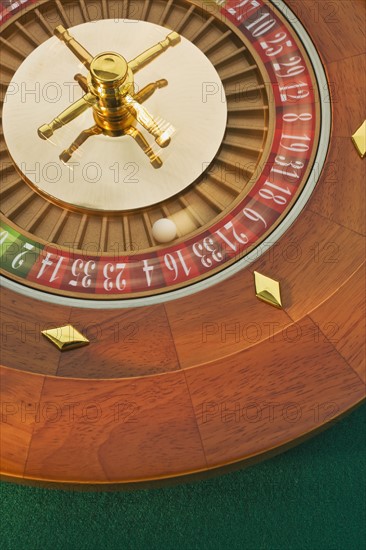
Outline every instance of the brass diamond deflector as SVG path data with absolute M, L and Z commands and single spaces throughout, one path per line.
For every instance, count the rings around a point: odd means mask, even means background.
M 64 326 L 48 330 L 42 331 L 42 334 L 49 340 L 61 351 L 67 351 L 79 348 L 85 346 L 89 344 L 89 340 L 85 337 L 71 325 Z
M 272 279 L 261 274 L 257 272 L 254 272 L 255 283 L 256 293 L 257 298 L 264 302 L 277 308 L 282 309 L 281 287 L 279 282 Z
M 365 157 L 366 153 L 366 119 L 356 132 L 352 137 L 352 140 L 358 152 L 362 159 Z

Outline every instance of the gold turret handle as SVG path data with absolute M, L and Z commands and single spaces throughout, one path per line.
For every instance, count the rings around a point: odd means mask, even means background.
M 148 64 L 154 59 L 164 52 L 170 47 L 174 47 L 181 42 L 181 36 L 176 32 L 171 32 L 166 38 L 166 39 L 153 46 L 129 62 L 128 64 L 133 73 L 136 73 Z
M 43 125 L 38 129 L 38 133 L 39 137 L 45 140 L 49 139 L 53 135 L 54 131 L 69 123 L 95 104 L 97 102 L 97 98 L 92 94 L 88 93 L 65 110 L 48 124 Z
M 56 130 L 71 122 L 89 108 L 93 107 L 96 125 L 82 132 L 67 150 L 62 153 L 60 157 L 63 162 L 68 162 L 72 155 L 90 136 L 106 132 L 109 135 L 129 135 L 135 140 L 149 158 L 151 163 L 156 169 L 163 165 L 161 160 L 154 152 L 142 134 L 132 124 L 127 112 L 138 122 L 155 138 L 155 142 L 161 147 L 167 147 L 175 130 L 172 126 L 161 120 L 156 120 L 141 103 L 145 101 L 154 93 L 156 89 L 164 87 L 168 84 L 167 80 L 162 79 L 148 85 L 135 95 L 132 75 L 143 68 L 169 48 L 181 43 L 181 36 L 176 32 L 172 32 L 162 41 L 151 47 L 128 63 L 121 55 L 111 52 L 100 54 L 94 57 L 60 24 L 54 31 L 55 36 L 65 44 L 72 53 L 82 62 L 89 72 L 88 78 L 78 73 L 75 78 L 85 93 L 83 97 L 66 109 L 49 123 L 41 126 L 38 130 L 39 137 L 44 140 L 51 138 Z M 124 85 L 128 78 L 128 86 Z
M 89 71 L 90 65 L 93 59 L 93 57 L 80 43 L 76 41 L 70 33 L 61 25 L 56 27 L 54 31 L 54 35 L 60 40 L 66 44 L 69 49 L 84 65 Z

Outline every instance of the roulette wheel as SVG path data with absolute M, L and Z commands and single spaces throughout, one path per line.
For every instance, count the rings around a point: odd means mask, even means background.
M 65 0 L 3 2 L 1 36 L 2 133 L 1 138 L 2 379 L 1 472 L 4 479 L 68 485 L 125 486 L 200 475 L 240 466 L 284 450 L 332 423 L 364 399 L 363 308 L 363 201 L 365 138 L 363 103 L 365 10 L 362 1 L 344 2 L 235 0 L 210 2 L 191 0 Z

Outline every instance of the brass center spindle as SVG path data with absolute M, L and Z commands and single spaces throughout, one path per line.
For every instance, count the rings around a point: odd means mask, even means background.
M 73 120 L 91 106 L 96 126 L 82 132 L 69 148 L 60 155 L 61 160 L 67 162 L 80 145 L 86 142 L 89 136 L 103 134 L 113 137 L 126 135 L 132 137 L 149 157 L 151 164 L 158 169 L 163 163 L 149 145 L 145 138 L 135 126 L 137 122 L 155 138 L 155 142 L 161 147 L 168 146 L 175 129 L 163 121 L 157 121 L 142 104 L 158 89 L 165 87 L 168 83 L 164 78 L 148 85 L 136 94 L 133 75 L 169 48 L 178 44 L 181 39 L 178 33 L 172 32 L 162 41 L 147 50 L 128 63 L 123 56 L 113 52 L 107 52 L 101 53 L 94 57 L 80 44 L 72 37 L 68 30 L 61 26 L 57 26 L 54 33 L 84 65 L 89 71 L 87 79 L 78 73 L 75 77 L 84 91 L 88 90 L 85 96 L 76 102 L 49 123 L 39 127 L 38 134 L 43 139 L 49 139 L 55 131 Z

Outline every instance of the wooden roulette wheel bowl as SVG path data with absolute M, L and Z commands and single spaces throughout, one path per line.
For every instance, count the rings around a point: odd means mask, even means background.
M 141 308 L 94 310 L 42 302 L 6 287 L 1 289 L 2 325 L 1 390 L 2 394 L 1 471 L 3 479 L 71 486 L 140 486 L 169 479 L 200 476 L 251 463 L 282 451 L 326 427 L 365 399 L 365 380 L 363 319 L 364 275 L 364 166 L 350 138 L 364 120 L 363 81 L 365 70 L 363 24 L 366 10 L 362 1 L 329 4 L 305 0 L 288 4 L 310 35 L 324 64 L 331 90 L 332 126 L 328 155 L 318 183 L 306 207 L 281 239 L 255 262 L 221 283 L 186 297 Z M 41 332 L 46 326 L 70 324 L 87 333 L 92 345 L 63 354 L 42 338 Z M 259 272 L 282 282 L 283 309 L 274 309 L 254 297 L 253 272 Z M 63 23 L 61 3 L 54 2 L 59 21 Z M 21 31 L 23 14 L 15 14 Z M 76 3 L 85 15 L 85 2 Z

